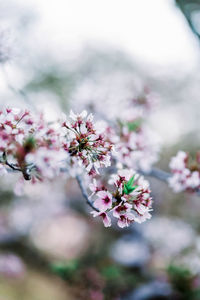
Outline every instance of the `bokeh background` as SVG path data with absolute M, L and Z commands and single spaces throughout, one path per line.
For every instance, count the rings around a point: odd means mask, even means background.
M 199 150 L 200 86 L 200 0 L 156 0 L 152 1 L 138 0 L 83 0 L 59 0 L 55 1 L 39 0 L 0 0 L 0 105 L 25 107 L 34 110 L 43 110 L 47 120 L 55 120 L 63 110 L 66 114 L 71 107 L 77 111 L 83 108 L 88 99 L 103 107 L 107 100 L 116 109 L 116 101 L 121 101 L 147 87 L 153 92 L 156 102 L 153 114 L 146 116 L 149 126 L 159 134 L 163 146 L 157 167 L 167 171 L 170 158 L 179 149 L 192 152 Z M 200 300 L 200 200 L 198 196 L 189 194 L 173 194 L 166 184 L 150 178 L 154 200 L 153 219 L 142 225 L 134 225 L 127 229 L 105 229 L 102 224 L 89 215 L 90 210 L 85 204 L 76 182 L 72 180 L 67 182 L 58 180 L 50 184 L 27 185 L 23 196 L 16 198 L 11 187 L 16 180 L 16 175 L 0 179 L 0 300 L 82 300 L 130 300 L 173 299 Z

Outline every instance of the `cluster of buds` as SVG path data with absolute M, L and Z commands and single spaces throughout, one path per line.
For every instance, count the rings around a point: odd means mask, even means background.
M 145 172 L 149 171 L 154 163 L 158 160 L 159 148 L 159 143 L 157 135 L 149 129 L 142 124 L 142 119 L 136 119 L 125 123 L 119 122 L 118 127 L 116 130 L 117 134 L 115 134 L 115 140 L 113 139 L 114 135 L 112 131 L 109 137 L 110 137 L 111 141 L 114 141 L 116 152 L 116 157 L 117 161 L 127 168 L 132 168 L 136 170 L 141 170 Z
M 63 138 L 63 147 L 65 151 L 69 154 L 70 158 L 71 165 L 76 164 L 77 160 L 79 165 L 85 167 L 89 175 L 94 175 L 100 172 L 97 170 L 102 167 L 107 167 L 111 164 L 110 160 L 110 156 L 113 148 L 112 144 L 107 140 L 102 132 L 102 128 L 93 122 L 93 115 L 91 114 L 87 115 L 87 111 L 84 111 L 80 114 L 74 114 L 72 110 L 69 117 L 72 121 L 70 122 L 64 121 L 63 126 L 66 130 L 65 134 Z
M 8 166 L 14 170 L 21 171 L 25 180 L 37 178 L 41 179 L 44 176 L 48 178 L 52 178 L 58 167 L 58 158 L 61 159 L 65 153 L 60 147 L 59 134 L 55 129 L 45 122 L 42 115 L 32 116 L 29 111 L 25 111 L 13 108 L 8 108 L 5 110 L 0 111 L 0 142 L 1 164 L 1 172 L 6 172 L 6 166 Z
M 200 188 L 200 156 L 198 152 L 196 156 L 196 157 L 193 161 L 185 151 L 179 151 L 176 156 L 171 159 L 169 166 L 172 172 L 172 176 L 169 179 L 169 184 L 172 189 L 176 192 L 180 192 L 186 190 L 191 192 L 196 190 Z
M 95 197 L 94 206 L 96 209 L 96 211 L 92 211 L 93 217 L 100 216 L 102 219 L 105 227 L 111 226 L 111 219 L 108 213 L 112 213 L 113 217 L 117 218 L 117 222 L 118 226 L 122 228 L 127 227 L 134 222 L 141 223 L 151 218 L 150 212 L 152 209 L 152 199 L 150 193 L 149 183 L 141 176 L 131 170 L 124 169 L 118 171 L 117 174 L 112 174 L 108 182 L 109 187 L 105 184 L 98 184 L 94 178 L 92 183 L 89 185 L 91 192 L 92 190 L 91 198 Z

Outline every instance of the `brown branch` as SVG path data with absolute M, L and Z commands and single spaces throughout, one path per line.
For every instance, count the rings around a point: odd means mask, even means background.
M 22 172 L 21 168 L 16 167 L 15 165 L 10 163 L 9 163 L 6 159 L 5 164 L 14 171 L 17 171 Z
M 77 181 L 83 196 L 85 199 L 87 204 L 94 210 L 98 212 L 100 211 L 94 206 L 92 201 L 90 200 L 86 190 L 84 186 L 81 178 L 80 175 L 77 175 L 76 178 Z
M 150 172 L 144 172 L 140 171 L 139 173 L 143 174 L 144 175 L 152 177 L 164 182 L 168 183 L 169 178 L 173 175 L 165 171 L 161 170 L 157 168 L 152 168 Z M 195 192 L 199 197 L 200 195 L 200 189 L 196 189 Z

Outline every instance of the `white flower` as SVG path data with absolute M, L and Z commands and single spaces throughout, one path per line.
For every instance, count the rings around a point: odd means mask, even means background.
M 99 212 L 93 211 L 90 213 L 94 215 L 92 216 L 95 217 L 100 216 L 102 219 L 105 227 L 110 227 L 111 225 L 111 220 L 109 216 L 108 217 L 107 213 L 103 212 Z
M 98 199 L 96 199 L 94 203 L 95 207 L 99 209 L 102 213 L 102 211 L 106 211 L 107 209 L 111 209 L 112 205 L 112 196 L 110 192 L 106 191 L 99 191 L 97 194 Z
M 185 167 L 185 161 L 187 158 L 187 154 L 183 151 L 179 151 L 175 157 L 172 157 L 170 162 L 169 167 L 173 170 L 179 171 L 178 170 L 182 171 Z
M 195 171 L 191 173 L 191 176 L 186 179 L 186 184 L 187 186 L 192 188 L 196 188 L 200 185 L 200 181 L 199 172 Z
M 72 120 L 76 121 L 77 119 L 78 118 L 83 119 L 87 116 L 87 112 L 88 111 L 84 110 L 79 114 L 75 114 L 71 109 L 70 111 L 70 115 L 69 116 Z

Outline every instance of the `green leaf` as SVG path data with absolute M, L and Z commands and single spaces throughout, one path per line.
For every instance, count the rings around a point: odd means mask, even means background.
M 134 182 L 135 175 L 133 175 L 127 183 L 126 183 L 128 187 L 132 187 L 132 186 Z
M 55 273 L 61 277 L 65 279 L 70 278 L 77 270 L 79 265 L 77 260 L 71 260 L 73 261 L 65 262 L 66 263 L 61 262 L 53 263 L 50 265 L 50 269 Z
M 32 151 L 36 146 L 36 141 L 34 137 L 32 136 L 30 136 L 25 140 L 23 145 L 26 152 L 28 153 Z
M 108 280 L 112 280 L 115 279 L 115 280 L 121 277 L 122 276 L 122 272 L 120 267 L 113 265 L 109 265 L 111 266 L 107 266 L 103 268 L 101 272 L 104 278 Z
M 127 125 L 129 131 L 131 132 L 132 131 L 136 131 L 140 128 L 142 121 L 141 119 L 137 119 L 139 120 L 135 120 L 134 122 L 128 122 Z
M 130 179 L 129 181 L 124 184 L 124 188 L 123 190 L 124 194 L 128 195 L 134 191 L 138 186 L 139 185 L 133 185 L 135 179 L 135 175 L 133 175 Z
M 128 190 L 126 186 L 126 185 L 125 183 L 123 191 L 125 195 L 126 193 L 128 196 Z

